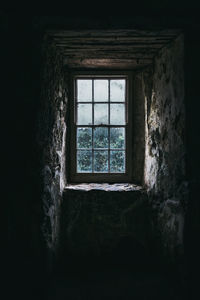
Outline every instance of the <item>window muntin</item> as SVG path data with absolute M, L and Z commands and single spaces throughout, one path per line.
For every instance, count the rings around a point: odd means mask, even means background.
M 126 182 L 130 181 L 130 153 L 133 150 L 129 149 L 131 144 L 130 137 L 130 124 L 128 121 L 128 100 L 130 96 L 128 92 L 129 83 L 129 74 L 106 75 L 90 74 L 83 75 L 76 74 L 72 76 L 72 82 L 73 88 L 71 112 L 72 121 L 71 144 L 71 173 L 70 180 L 76 182 L 100 182 L 104 181 L 111 182 Z

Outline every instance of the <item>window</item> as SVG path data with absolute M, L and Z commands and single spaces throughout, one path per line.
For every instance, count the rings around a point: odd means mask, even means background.
M 72 86 L 70 116 L 70 159 L 71 157 L 70 165 L 71 169 L 70 178 L 72 182 L 127 182 L 131 181 L 131 160 L 132 152 L 131 129 L 131 96 L 130 89 L 131 77 L 129 73 L 108 73 L 104 74 L 100 73 L 89 74 L 80 72 L 72 75 Z

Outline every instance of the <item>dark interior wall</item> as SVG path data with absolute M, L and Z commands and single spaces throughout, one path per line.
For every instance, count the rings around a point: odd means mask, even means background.
M 2 138 L 4 142 L 3 153 L 6 163 L 4 171 L 4 186 L 6 190 L 5 201 L 5 231 L 5 269 L 10 268 L 13 274 L 17 274 L 15 266 L 21 267 L 26 258 L 35 266 L 41 267 L 46 258 L 45 247 L 41 231 L 41 225 L 43 221 L 41 174 L 41 154 L 38 150 L 36 138 L 36 130 L 41 98 L 41 79 L 42 54 L 41 49 L 43 33 L 43 29 L 37 27 L 30 16 L 21 16 L 11 13 L 3 15 L 2 22 L 2 68 L 5 82 L 2 86 L 4 94 L 2 119 L 4 127 Z M 186 76 L 186 135 L 187 157 L 187 178 L 190 183 L 190 196 L 186 218 L 184 243 L 187 254 L 188 265 L 192 266 L 191 270 L 196 268 L 196 262 L 198 261 L 199 229 L 200 212 L 198 191 L 199 183 L 199 154 L 200 150 L 199 135 L 199 78 L 200 60 L 199 55 L 200 51 L 199 31 L 197 21 L 183 18 L 174 21 L 169 18 L 164 21 L 160 19 L 161 24 L 172 26 L 174 23 L 187 29 L 185 68 Z M 134 24 L 148 25 L 148 20 L 144 18 L 138 18 Z M 114 18 L 116 27 L 120 22 L 119 18 Z
M 182 34 L 172 43 L 168 47 L 164 47 L 155 58 L 154 67 L 148 81 L 144 73 L 144 85 L 150 85 L 146 90 L 146 142 L 145 173 L 145 183 L 148 189 L 153 208 L 157 211 L 156 226 L 155 230 L 159 232 L 163 251 L 168 257 L 173 256 L 177 259 L 177 255 L 183 252 L 183 232 L 185 209 L 187 202 L 187 188 L 185 164 L 186 153 L 185 146 L 185 108 L 184 65 L 184 38 Z
M 63 58 L 50 39 L 46 36 L 43 41 L 42 46 L 43 61 L 41 81 L 41 91 L 40 95 L 41 103 L 39 110 L 37 128 L 37 138 L 40 155 L 41 169 L 42 195 L 41 200 L 43 204 L 44 218 L 42 224 L 43 237 L 47 247 L 49 255 L 54 255 L 58 246 L 60 217 L 60 208 L 62 200 L 62 192 L 65 186 L 65 155 L 66 133 L 66 120 L 67 90 L 63 68 Z
M 43 237 L 41 233 L 42 211 L 40 177 L 40 169 L 38 148 L 36 144 L 36 120 L 38 112 L 40 97 L 40 86 L 41 54 L 40 44 L 41 40 L 41 35 L 36 33 L 33 29 L 30 18 L 25 16 L 20 18 L 15 15 L 3 15 L 1 19 L 1 39 L 2 44 L 1 51 L 1 69 L 3 77 L 1 87 L 2 100 L 1 104 L 2 138 L 4 146 L 0 148 L 3 152 L 2 156 L 3 160 L 2 166 L 3 182 L 2 202 L 3 206 L 2 210 L 4 223 L 3 228 L 2 244 L 1 251 L 3 248 L 2 263 L 2 269 L 3 279 L 2 286 L 5 290 L 7 297 L 12 293 L 16 295 L 19 293 L 21 298 L 30 290 L 30 284 L 31 278 L 34 278 L 35 286 L 42 277 L 42 272 L 45 268 L 45 257 Z
M 152 255 L 153 244 L 151 230 L 151 211 L 148 202 L 147 196 L 144 190 L 136 188 L 130 188 L 125 184 L 121 189 L 116 185 L 109 190 L 109 185 L 105 183 L 102 187 L 92 188 L 86 184 L 87 188 L 67 188 L 64 193 L 61 214 L 61 231 L 59 263 L 67 269 L 67 264 L 75 263 L 73 264 L 88 262 L 88 268 L 92 261 L 96 261 L 113 264 L 117 267 L 124 263 L 124 265 L 143 268 L 148 263 L 146 258 Z
M 134 78 L 133 95 L 134 93 L 133 100 L 133 110 L 132 114 L 133 118 L 133 172 L 134 182 L 138 184 L 143 185 L 144 183 L 144 170 L 145 148 L 145 107 L 143 83 L 143 77 L 141 72 L 139 72 L 135 74 Z
M 8 224 L 7 228 L 10 241 L 14 246 L 11 251 L 14 256 L 16 252 L 21 256 L 24 248 L 25 255 L 27 250 L 32 248 L 31 241 L 25 237 L 29 235 L 34 225 L 32 222 L 32 216 L 40 211 L 39 188 L 37 178 L 39 173 L 37 161 L 35 138 L 35 117 L 37 113 L 39 101 L 40 77 L 40 64 L 41 60 L 39 48 L 39 36 L 35 36 L 28 19 L 19 20 L 4 15 L 2 30 L 2 42 L 3 46 L 1 50 L 3 55 L 1 55 L 3 75 L 2 93 L 3 97 L 2 110 L 3 132 L 3 139 L 6 146 L 2 148 L 6 165 L 4 176 L 5 184 L 4 186 L 7 191 L 8 200 L 5 203 L 7 207 L 8 216 L 7 220 Z M 26 23 L 26 28 L 23 24 Z
M 199 169 L 200 165 L 199 155 L 200 151 L 200 143 L 199 134 L 200 130 L 199 115 L 200 108 L 199 93 L 199 81 L 200 59 L 199 53 L 200 49 L 200 40 L 199 27 L 197 26 L 191 31 L 187 30 L 185 38 L 185 80 L 187 84 L 186 87 L 186 128 L 187 162 L 187 179 L 189 183 L 189 196 L 187 212 L 185 222 L 185 229 L 184 240 L 187 264 L 189 271 L 189 278 L 196 284 L 199 280 L 198 271 L 200 267 L 200 259 L 199 255 L 200 251 L 200 201 L 199 193 L 200 177 Z

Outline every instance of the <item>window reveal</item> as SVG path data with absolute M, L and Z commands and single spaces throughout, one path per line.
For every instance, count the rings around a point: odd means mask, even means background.
M 89 75 L 85 76 L 77 75 L 73 79 L 73 118 L 72 143 L 73 147 L 72 156 L 72 173 L 77 175 L 75 177 L 84 179 L 91 178 L 87 181 L 103 180 L 103 175 L 108 175 L 107 182 L 114 175 L 113 182 L 118 182 L 117 175 L 122 178 L 121 176 L 127 175 L 129 162 L 127 152 L 128 118 L 128 76 L 117 76 L 107 75 L 102 76 L 96 75 Z

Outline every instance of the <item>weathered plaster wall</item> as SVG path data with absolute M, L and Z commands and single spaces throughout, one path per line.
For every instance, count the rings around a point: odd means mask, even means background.
M 155 215 L 155 228 L 160 238 L 161 246 L 164 254 L 169 254 L 173 257 L 183 252 L 183 238 L 184 216 L 187 194 L 187 185 L 185 179 L 185 122 L 184 99 L 184 49 L 183 36 L 179 36 L 171 45 L 161 50 L 159 54 L 155 59 L 154 69 L 152 69 L 143 73 L 144 78 L 146 109 L 146 143 L 145 166 L 145 183 L 148 189 L 150 199 Z
M 62 197 L 62 192 L 65 185 L 65 147 L 66 125 L 65 119 L 66 117 L 67 91 L 64 83 L 63 62 L 63 58 L 55 47 L 48 38 L 46 38 L 43 47 L 43 65 L 41 103 L 38 125 L 38 141 L 41 154 L 41 162 L 43 187 L 42 198 L 44 213 L 44 219 L 42 229 L 45 241 L 48 249 L 52 251 L 48 253 L 53 253 L 56 249 L 58 245 L 59 233 L 59 222 L 60 208 Z

